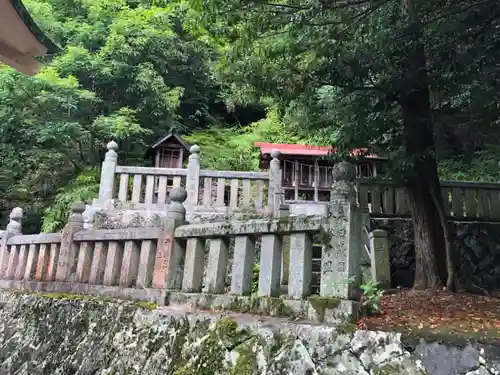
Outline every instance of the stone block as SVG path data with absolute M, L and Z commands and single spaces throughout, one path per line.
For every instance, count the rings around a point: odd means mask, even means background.
M 297 299 L 300 299 L 310 294 L 311 289 L 312 273 L 312 236 L 308 233 L 295 233 L 291 235 L 290 242 L 290 266 L 288 292 L 289 297 Z
M 260 257 L 259 286 L 258 292 L 259 296 L 279 296 L 280 292 L 280 286 L 282 255 L 282 244 L 280 236 L 275 234 L 268 234 L 262 236 L 261 242 Z
M 232 274 L 231 283 L 231 293 L 238 295 L 249 295 L 252 290 L 252 279 L 255 251 L 255 240 L 249 236 L 236 236 L 235 241 L 234 253 L 231 276 Z
M 187 240 L 183 277 L 182 290 L 186 292 L 201 292 L 203 279 L 204 263 L 204 257 L 205 241 L 201 238 L 192 238 Z
M 140 249 L 136 241 L 126 241 L 124 247 L 123 262 L 122 260 L 120 275 L 120 280 L 119 284 L 123 287 L 130 287 L 136 284 L 138 272 L 140 253 Z
M 212 293 L 223 293 L 225 288 L 225 282 L 228 265 L 228 243 L 227 239 L 221 238 L 214 238 L 209 240 L 209 251 L 207 267 L 206 280 L 205 284 L 206 288 L 205 292 Z

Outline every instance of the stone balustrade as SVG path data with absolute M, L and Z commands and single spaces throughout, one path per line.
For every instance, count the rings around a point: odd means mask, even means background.
M 4 235 L 1 240 L 0 257 L 0 288 L 89 293 L 140 299 L 153 299 L 160 303 L 193 305 L 212 308 L 241 309 L 242 303 L 247 310 L 273 300 L 285 305 L 296 315 L 311 317 L 309 306 L 316 306 L 312 316 L 321 321 L 325 319 L 325 309 L 339 309 L 344 314 L 353 313 L 358 300 L 361 277 L 360 259 L 363 246 L 362 215 L 356 201 L 349 165 L 340 164 L 326 215 L 289 217 L 284 207 L 280 206 L 282 213 L 276 217 L 239 221 L 233 220 L 213 223 L 191 224 L 186 222 L 187 191 L 179 186 L 170 191 L 170 201 L 167 212 L 159 227 L 141 228 L 83 230 L 83 203 L 74 203 L 68 222 L 61 233 L 30 235 L 21 235 L 22 209 L 14 209 Z M 319 295 L 311 296 L 313 249 L 314 241 L 322 246 Z M 286 273 L 286 289 L 281 288 Z M 321 300 L 319 313 L 317 299 Z M 374 234 L 372 241 L 379 237 Z
M 197 145 L 191 147 L 187 168 L 162 168 L 127 166 L 118 166 L 117 144 L 112 141 L 107 144 L 108 151 L 102 166 L 98 204 L 103 204 L 108 201 L 115 200 L 135 209 L 164 210 L 170 201 L 170 194 L 173 189 L 180 187 L 186 188 L 187 194 L 186 207 L 191 210 L 216 208 L 220 210 L 222 208 L 233 211 L 245 211 L 264 212 L 266 207 L 276 206 L 280 203 L 281 185 L 281 174 L 279 158 L 279 152 L 274 152 L 270 170 L 266 172 L 249 172 L 201 170 L 200 149 Z

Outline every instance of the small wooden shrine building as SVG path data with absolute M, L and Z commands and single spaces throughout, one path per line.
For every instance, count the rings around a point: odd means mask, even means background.
M 182 137 L 175 132 L 171 131 L 161 138 L 156 141 L 148 150 L 145 157 L 151 158 L 153 166 L 157 168 L 182 168 L 190 153 L 190 145 L 187 144 Z
M 0 3 L 0 61 L 27 75 L 33 75 L 39 72 L 42 65 L 36 58 L 58 52 L 59 48 L 42 32 L 33 20 L 25 7 L 20 0 L 2 0 Z
M 264 170 L 268 169 L 271 158 L 271 152 L 275 149 L 279 150 L 281 154 L 282 166 L 282 186 L 284 191 L 286 200 L 303 200 L 324 201 L 328 200 L 333 180 L 333 162 L 326 157 L 334 151 L 334 147 L 288 144 L 278 144 L 263 142 L 255 142 L 254 145 L 260 149 L 260 168 Z M 363 160 L 356 165 L 357 171 L 357 178 L 369 178 L 376 177 L 380 168 L 387 159 L 373 154 L 369 154 L 364 156 Z M 352 154 L 357 155 L 366 154 L 368 150 L 362 149 L 353 150 Z

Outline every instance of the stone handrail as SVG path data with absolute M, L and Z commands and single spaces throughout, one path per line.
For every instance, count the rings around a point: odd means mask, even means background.
M 149 167 L 127 166 L 121 166 L 117 165 L 115 169 L 115 174 L 141 175 L 166 176 L 187 176 L 187 170 L 180 168 L 161 168 Z
M 279 161 L 279 153 L 274 153 L 275 161 L 268 172 L 248 172 L 201 170 L 200 151 L 198 146 L 192 146 L 190 151 L 189 162 L 186 169 L 118 166 L 117 146 L 115 142 L 110 141 L 102 169 L 98 202 L 102 204 L 113 199 L 129 204 L 136 208 L 152 209 L 157 208 L 161 210 L 165 203 L 169 203 L 171 190 L 178 187 L 184 187 L 188 195 L 186 206 L 195 209 L 200 206 L 204 208 L 217 208 L 226 207 L 231 210 L 237 210 L 241 209 L 261 212 L 265 211 L 266 206 L 274 211 L 281 201 L 281 175 Z M 117 189 L 115 189 L 115 176 L 119 176 Z
M 174 293 L 186 293 L 204 298 L 208 295 L 249 297 L 253 291 L 254 266 L 259 265 L 257 297 L 276 297 L 297 303 L 300 308 L 311 293 L 313 249 L 313 236 L 318 235 L 323 246 L 319 294 L 323 297 L 355 303 L 359 295 L 359 257 L 362 241 L 361 213 L 354 201 L 353 189 L 350 181 L 340 180 L 333 192 L 326 216 L 270 218 L 205 224 L 186 224 L 186 190 L 182 188 L 173 189 L 166 216 L 159 228 L 142 228 L 83 230 L 83 214 L 85 207 L 82 203 L 74 203 L 68 222 L 60 234 L 21 235 L 22 209 L 13 209 L 0 249 L 0 288 L 84 292 L 116 296 L 131 297 L 144 290 L 147 295 L 163 296 Z M 281 282 L 285 252 L 288 257 L 287 267 L 288 271 L 287 290 L 282 293 Z M 257 260 L 258 248 L 258 239 L 260 243 L 260 256 Z M 231 253 L 229 239 L 235 247 Z M 354 277 L 354 283 L 347 282 Z M 226 284 L 228 277 L 232 282 Z M 279 206 L 284 212 L 286 207 Z
M 254 180 L 268 180 L 270 175 L 266 172 L 261 172 L 239 171 L 227 171 L 205 170 L 200 170 L 200 177 L 222 178 L 231 179 Z
M 219 223 L 195 224 L 184 225 L 175 229 L 175 238 L 183 238 L 198 237 L 209 238 L 225 236 L 268 234 L 273 233 L 283 235 L 300 232 L 309 231 L 320 231 L 326 223 L 326 219 L 321 217 L 313 216 L 307 216 L 305 217 L 299 216 L 294 218 L 274 219 L 253 219 L 245 221 L 235 221 Z

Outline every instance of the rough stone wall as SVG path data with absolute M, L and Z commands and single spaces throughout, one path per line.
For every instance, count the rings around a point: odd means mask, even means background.
M 486 375 L 498 373 L 498 353 L 493 349 L 470 345 L 462 349 L 440 344 L 421 342 L 410 348 L 401 343 L 401 334 L 367 331 L 352 331 L 343 326 L 337 328 L 318 325 L 301 324 L 275 318 L 264 319 L 246 315 L 236 315 L 229 317 L 201 314 L 191 314 L 166 308 L 154 311 L 137 307 L 135 303 L 80 298 L 70 300 L 62 295 L 49 298 L 32 295 L 19 295 L 2 292 L 0 296 L 2 306 L 0 313 L 0 370 L 7 374 L 52 375 L 109 375 L 113 374 L 184 375 L 342 375 L 463 375 Z
M 500 290 L 500 224 L 482 223 L 453 223 L 450 227 L 453 242 L 454 258 L 463 283 L 467 289 L 473 289 L 479 287 L 491 291 Z M 415 267 L 415 257 L 413 237 L 413 229 L 411 220 L 400 220 L 372 220 L 371 225 L 372 229 L 378 228 L 387 230 L 389 235 L 392 286 L 412 287 Z

